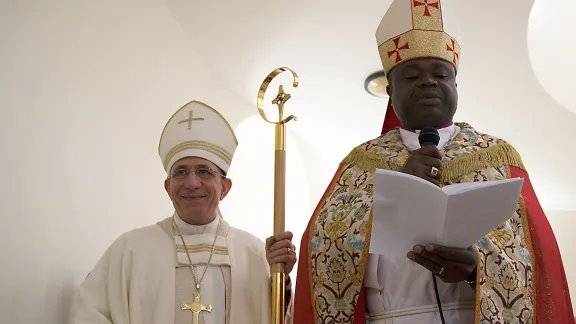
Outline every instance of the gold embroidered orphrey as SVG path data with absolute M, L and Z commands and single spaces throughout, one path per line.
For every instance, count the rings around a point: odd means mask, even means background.
M 200 294 L 198 293 L 194 293 L 194 302 L 191 304 L 184 304 L 186 303 L 181 304 L 181 310 L 190 310 L 193 314 L 192 324 L 198 324 L 199 322 L 199 315 L 201 311 L 206 311 L 211 312 L 212 308 L 211 304 L 203 305 L 200 301 Z
M 190 110 L 188 119 L 185 119 L 178 122 L 178 124 L 187 123 L 188 123 L 187 129 L 190 130 L 192 125 L 192 122 L 196 120 L 201 121 L 199 120 L 204 120 L 204 118 L 193 118 L 193 110 Z
M 354 149 L 344 160 L 337 172 L 311 222 L 308 245 L 309 275 L 313 309 L 317 323 L 352 323 L 356 307 L 359 299 L 369 253 L 372 225 L 373 174 L 377 168 L 399 171 L 407 159 L 409 153 L 397 128 L 385 135 L 364 143 Z M 529 230 L 527 210 L 523 201 L 520 197 L 515 214 L 507 221 L 473 245 L 479 256 L 477 273 L 475 323 L 535 323 L 536 293 L 534 279 L 538 270 L 533 261 L 535 257 Z M 511 145 L 500 139 L 478 132 L 466 123 L 455 123 L 461 129 L 443 150 L 443 164 L 442 183 L 446 185 L 469 182 L 502 180 L 512 177 L 510 165 L 525 170 L 519 155 Z
M 193 315 L 192 320 L 192 324 L 199 324 L 199 316 L 201 311 L 206 311 L 211 312 L 212 308 L 211 304 L 203 305 L 200 301 L 200 285 L 209 266 L 210 266 L 212 257 L 215 249 L 215 245 L 220 230 L 222 216 L 218 212 L 218 226 L 214 238 L 210 255 L 208 261 L 201 277 L 199 281 L 197 280 L 196 275 L 195 267 L 192 263 L 186 243 L 183 238 L 173 216 L 173 226 L 181 240 L 187 256 L 195 285 L 197 292 L 194 293 L 194 302 L 191 304 L 181 303 L 181 310 L 190 310 Z

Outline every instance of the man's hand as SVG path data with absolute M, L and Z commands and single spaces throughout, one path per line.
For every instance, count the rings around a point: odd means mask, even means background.
M 442 174 L 441 163 L 442 155 L 435 146 L 426 146 L 411 152 L 404 167 L 401 170 L 401 172 L 416 176 L 428 181 L 439 186 Z M 434 175 L 434 167 L 438 173 Z
M 270 265 L 281 263 L 285 263 L 285 272 L 287 276 L 293 269 L 297 259 L 295 250 L 295 246 L 291 242 L 293 235 L 291 232 L 284 232 L 274 236 L 272 236 L 266 239 L 266 256 L 267 260 Z
M 477 267 L 478 255 L 475 249 L 471 247 L 466 249 L 454 248 L 446 247 L 434 244 L 429 244 L 425 246 L 416 245 L 412 251 L 408 252 L 407 257 L 411 260 L 421 265 L 437 275 L 443 281 L 447 283 L 456 283 L 467 280 Z

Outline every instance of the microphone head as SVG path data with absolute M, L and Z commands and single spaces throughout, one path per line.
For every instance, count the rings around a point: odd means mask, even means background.
M 423 128 L 419 134 L 418 139 L 421 146 L 421 147 L 428 146 L 436 146 L 439 144 L 440 138 L 438 131 L 434 127 L 428 126 Z

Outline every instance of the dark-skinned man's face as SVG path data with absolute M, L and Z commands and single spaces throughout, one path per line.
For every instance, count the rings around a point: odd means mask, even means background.
M 400 64 L 393 68 L 388 76 L 389 84 L 387 91 L 391 98 L 394 109 L 403 127 L 413 129 L 421 129 L 427 126 L 439 127 L 450 123 L 456 111 L 458 99 L 455 70 L 452 64 L 440 59 L 415 59 Z

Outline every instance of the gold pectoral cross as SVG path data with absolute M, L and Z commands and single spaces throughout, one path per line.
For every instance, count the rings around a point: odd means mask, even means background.
M 212 308 L 211 304 L 203 305 L 200 301 L 200 294 L 198 293 L 194 293 L 194 302 L 191 304 L 184 304 L 186 303 L 181 304 L 181 310 L 190 310 L 193 314 L 192 323 L 195 324 L 199 324 L 199 316 L 201 311 L 206 311 L 211 312 Z

